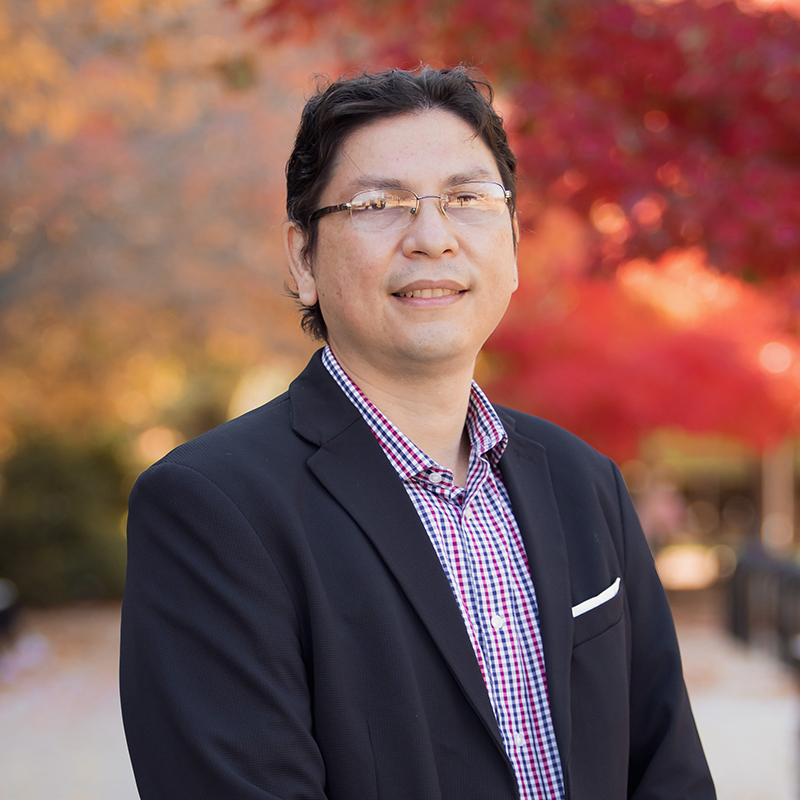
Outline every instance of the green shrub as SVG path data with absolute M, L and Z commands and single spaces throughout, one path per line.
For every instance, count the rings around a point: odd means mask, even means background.
M 18 586 L 21 603 L 31 605 L 50 605 L 90 599 L 120 598 L 124 584 L 125 543 L 120 524 L 126 505 L 126 491 L 123 485 L 125 470 L 113 446 L 109 444 L 76 445 L 53 438 L 39 438 L 24 443 L 3 467 L 0 501 L 0 577 L 10 578 Z

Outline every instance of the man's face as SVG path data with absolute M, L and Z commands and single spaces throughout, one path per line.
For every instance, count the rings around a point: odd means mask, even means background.
M 302 239 L 296 228 L 288 230 L 290 260 L 302 302 L 310 306 L 319 299 L 332 349 L 344 366 L 356 372 L 364 366 L 398 376 L 406 373 L 472 366 L 479 350 L 502 317 L 517 283 L 512 223 L 507 209 L 501 216 L 479 224 L 461 225 L 443 216 L 435 199 L 424 199 L 410 225 L 398 230 L 373 231 L 356 229 L 347 211 L 320 218 L 317 248 L 311 267 L 298 260 Z M 345 203 L 365 188 L 402 187 L 420 195 L 439 195 L 449 185 L 472 180 L 502 182 L 492 152 L 467 123 L 447 111 L 432 110 L 385 119 L 359 129 L 345 139 L 330 181 L 321 198 L 320 207 Z

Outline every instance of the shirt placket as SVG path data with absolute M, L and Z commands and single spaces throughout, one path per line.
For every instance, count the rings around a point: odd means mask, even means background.
M 501 529 L 496 528 L 486 532 L 470 531 L 474 563 L 480 564 L 479 582 L 485 587 L 481 607 L 472 609 L 471 615 L 480 620 L 479 636 L 483 662 L 489 665 L 485 679 L 494 711 L 509 757 L 517 764 L 517 768 L 524 768 L 521 762 L 530 757 L 530 737 L 527 730 L 525 707 L 520 694 L 525 668 L 519 651 L 516 627 L 514 589 L 508 579 L 509 568 L 507 555 L 504 551 Z M 476 498 L 475 503 L 481 502 L 482 498 Z

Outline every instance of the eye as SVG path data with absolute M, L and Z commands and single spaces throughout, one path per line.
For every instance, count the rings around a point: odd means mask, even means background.
M 351 212 L 360 213 L 378 212 L 384 210 L 387 205 L 387 199 L 385 194 L 381 192 L 369 192 L 356 195 L 351 202 Z
M 416 202 L 416 196 L 407 190 L 399 189 L 375 189 L 357 193 L 353 198 L 350 204 L 351 217 L 358 228 L 365 230 L 382 230 L 398 227 L 402 227 L 410 222 L 411 216 L 408 212 L 413 212 Z
M 501 185 L 490 182 L 475 181 L 451 186 L 443 193 L 442 205 L 446 215 L 459 224 L 477 224 L 488 221 L 501 215 L 506 207 L 505 192 Z
M 483 201 L 485 198 L 483 194 L 472 190 L 458 190 L 447 195 L 447 204 L 465 207 Z

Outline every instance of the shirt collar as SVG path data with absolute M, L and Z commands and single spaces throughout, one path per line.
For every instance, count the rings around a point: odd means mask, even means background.
M 344 371 L 330 348 L 327 344 L 322 355 L 322 362 L 335 381 L 361 414 L 378 440 L 401 479 L 410 480 L 420 473 L 438 465 L 399 430 L 374 405 Z M 508 443 L 507 433 L 493 406 L 478 385 L 473 380 L 470 394 L 466 422 L 472 449 L 471 460 L 476 456 L 485 456 L 492 467 L 496 466 Z

